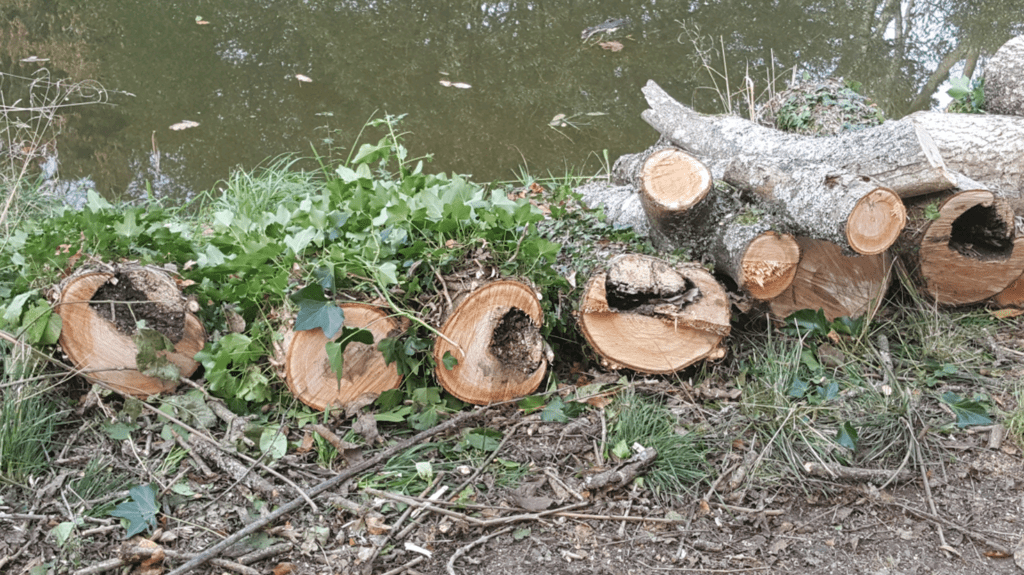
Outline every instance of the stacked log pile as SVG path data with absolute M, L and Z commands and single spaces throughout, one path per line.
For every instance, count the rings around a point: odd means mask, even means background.
M 579 189 L 590 206 L 605 205 L 611 220 L 649 234 L 660 249 L 687 248 L 694 259 L 711 264 L 753 299 L 764 302 L 777 318 L 800 309 L 824 309 L 828 317 L 855 316 L 873 310 L 888 287 L 895 255 L 926 294 L 940 305 L 963 305 L 991 299 L 1002 306 L 1024 304 L 1024 240 L 1017 236 L 1024 176 L 1019 147 L 1024 138 L 1024 118 L 992 115 L 965 115 L 923 112 L 863 130 L 822 137 L 787 134 L 738 117 L 704 116 L 678 102 L 652 81 L 642 89 L 650 108 L 641 116 L 661 134 L 655 149 L 619 158 L 610 183 L 592 183 Z M 664 192 L 680 186 L 700 190 L 684 194 Z

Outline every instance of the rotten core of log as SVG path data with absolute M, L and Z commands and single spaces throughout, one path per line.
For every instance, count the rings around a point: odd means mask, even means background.
M 802 256 L 793 281 L 783 292 L 769 302 L 769 308 L 773 317 L 780 320 L 799 310 L 808 309 L 821 309 L 830 321 L 840 317 L 856 318 L 876 311 L 891 282 L 891 257 L 888 252 L 867 256 L 845 256 L 839 246 L 820 240 L 803 237 L 796 237 Z
M 625 368 L 649 374 L 676 372 L 702 359 L 718 359 L 726 353 L 720 342 L 729 334 L 730 306 L 725 291 L 706 270 L 696 265 L 674 267 L 660 259 L 641 255 L 629 254 L 611 259 L 606 272 L 590 277 L 582 297 L 578 319 L 582 332 L 595 351 L 611 369 Z
M 366 393 L 378 394 L 398 387 L 401 382 L 396 363 L 388 364 L 378 346 L 382 339 L 398 335 L 401 331 L 400 323 L 384 309 L 373 305 L 357 303 L 338 304 L 344 314 L 344 327 L 368 329 L 373 336 L 374 345 L 355 342 L 349 343 L 343 353 L 343 365 L 340 379 L 330 364 L 325 346 L 336 334 L 330 340 L 320 328 L 286 333 L 285 338 L 285 376 L 288 389 L 303 403 L 317 410 L 343 407 Z
M 172 278 L 158 268 L 129 264 L 101 269 L 83 269 L 63 281 L 56 309 L 62 320 L 62 328 L 59 340 L 62 348 L 77 368 L 125 394 L 142 397 L 173 391 L 178 385 L 178 380 L 166 380 L 142 374 L 137 368 L 136 357 L 139 350 L 134 340 L 140 320 L 144 321 L 147 328 L 157 330 L 175 345 L 171 352 L 157 352 L 179 368 L 182 376 L 190 377 L 199 366 L 193 358 L 205 345 L 206 333 L 199 319 L 186 311 L 186 301 Z
M 939 203 L 937 219 L 930 221 L 922 217 L 923 203 L 913 206 L 915 225 L 910 227 L 905 240 L 901 240 L 900 255 L 907 261 L 908 267 L 921 285 L 922 290 L 941 305 L 963 305 L 979 302 L 999 294 L 1024 273 L 1024 238 L 1016 238 L 1014 214 L 1007 201 L 993 196 L 991 192 L 984 190 L 971 190 L 953 194 Z
M 484 405 L 522 397 L 535 391 L 544 377 L 550 359 L 548 349 L 540 333 L 544 315 L 537 294 L 530 286 L 514 280 L 497 280 L 478 287 L 461 299 L 440 329 L 434 345 L 435 374 L 440 384 L 455 397 L 473 404 Z M 458 362 L 449 369 L 452 359 Z

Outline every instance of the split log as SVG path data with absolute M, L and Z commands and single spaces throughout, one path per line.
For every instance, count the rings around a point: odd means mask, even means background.
M 330 340 L 320 328 L 288 333 L 284 345 L 286 351 L 285 368 L 286 385 L 298 400 L 317 410 L 342 407 L 367 393 L 379 394 L 384 391 L 397 388 L 402 382 L 395 363 L 388 364 L 377 347 L 382 339 L 396 336 L 402 331 L 400 323 L 384 309 L 373 305 L 356 303 L 338 304 L 344 313 L 344 327 L 367 329 L 373 334 L 374 345 L 355 342 L 349 343 L 343 353 L 343 365 L 340 381 L 327 356 L 326 344 L 339 334 L 333 334 Z
M 986 65 L 985 80 L 985 90 L 986 108 L 990 113 L 1017 116 L 1024 116 L 1024 49 L 1024 36 L 1017 36 L 1004 44 L 992 57 Z
M 722 341 L 730 331 L 730 304 L 724 290 L 704 268 L 696 264 L 674 267 L 659 259 L 647 256 L 629 254 L 611 259 L 606 272 L 594 275 L 587 283 L 580 304 L 578 318 L 582 332 L 595 351 L 611 369 L 626 368 L 648 374 L 673 373 L 703 359 L 719 359 L 726 353 Z
M 147 328 L 157 331 L 173 344 L 173 350 L 157 352 L 157 356 L 164 358 L 178 368 L 181 376 L 190 377 L 199 366 L 193 358 L 205 345 L 206 333 L 199 319 L 187 310 L 187 303 L 174 280 L 163 270 L 150 266 L 124 265 L 97 269 L 83 269 L 63 281 L 59 289 L 60 298 L 55 308 L 63 321 L 59 343 L 76 368 L 105 383 L 120 392 L 140 398 L 173 391 L 178 386 L 178 379 L 156 377 L 139 371 L 136 357 L 139 349 L 136 343 L 138 321 L 144 320 Z
M 771 314 L 778 319 L 783 319 L 795 312 L 803 309 L 822 310 L 829 321 L 842 317 L 856 318 L 866 314 L 871 315 L 877 310 L 891 282 L 891 267 L 892 259 L 888 252 L 869 256 L 848 256 L 843 254 L 839 246 L 820 240 L 803 237 L 796 237 L 802 256 L 793 281 L 787 289 L 768 303 Z
M 545 374 L 551 357 L 540 332 L 543 321 L 543 313 L 537 293 L 527 284 L 510 280 L 497 280 L 483 285 L 456 299 L 457 303 L 440 330 L 434 346 L 435 374 L 440 384 L 450 393 L 461 400 L 478 405 L 486 405 L 522 397 L 536 391 Z M 449 369 L 452 358 L 458 362 Z
M 708 166 L 716 179 L 724 177 L 732 161 L 768 165 L 780 162 L 799 162 L 806 166 L 829 166 L 835 176 L 861 176 L 871 178 L 903 197 L 907 197 L 941 191 L 956 187 L 955 179 L 946 167 L 943 157 L 928 133 L 909 121 L 886 122 L 880 126 L 828 137 L 812 137 L 790 134 L 762 126 L 736 116 L 708 116 L 700 114 L 673 99 L 652 80 L 642 89 L 651 108 L 642 113 L 642 117 L 667 140 L 702 159 Z M 744 181 L 731 182 L 742 187 Z
M 922 291 L 942 305 L 963 305 L 979 302 L 999 294 L 1024 273 L 1024 238 L 1016 238 L 1014 211 L 1005 199 L 995 197 L 990 191 L 978 189 L 959 192 L 931 202 L 938 202 L 938 217 L 931 221 L 924 216 L 925 203 L 921 202 L 911 206 L 911 222 L 897 248 L 908 269 L 921 286 Z

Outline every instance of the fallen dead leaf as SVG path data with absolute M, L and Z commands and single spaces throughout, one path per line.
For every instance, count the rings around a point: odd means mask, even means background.
M 452 83 L 448 80 L 447 79 L 443 79 L 439 81 L 439 84 L 445 87 L 451 87 Z
M 456 82 L 458 83 L 452 83 L 451 86 L 456 88 L 463 89 L 467 89 L 471 88 L 471 85 L 464 83 Z
M 376 512 L 371 512 L 364 518 L 367 531 L 372 535 L 381 535 L 388 532 L 391 528 L 385 524 L 384 516 Z
M 308 452 L 313 448 L 314 440 L 312 433 L 308 430 L 306 430 L 301 441 L 299 446 L 296 451 L 299 453 L 304 453 Z
M 295 564 L 291 563 L 280 563 L 272 569 L 272 575 L 287 575 L 296 572 L 297 568 Z
M 1008 308 L 1006 309 L 1002 309 L 990 311 L 990 315 L 998 319 L 1007 319 L 1020 316 L 1020 315 L 1024 314 L 1024 309 L 1012 309 Z
M 298 81 L 306 83 L 311 83 L 313 82 L 312 78 L 302 74 L 295 74 L 295 77 Z
M 168 128 L 175 131 L 179 131 L 196 127 L 201 125 L 197 122 L 189 120 L 185 120 L 174 124 Z
M 603 49 L 615 52 L 621 51 L 625 47 L 620 42 L 612 41 L 608 41 L 599 43 L 599 46 Z
M 560 125 L 562 121 L 566 116 L 563 112 L 553 117 L 549 122 L 549 126 L 556 126 Z

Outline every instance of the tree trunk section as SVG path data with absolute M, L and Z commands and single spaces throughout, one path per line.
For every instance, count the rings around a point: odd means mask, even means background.
M 587 283 L 580 303 L 579 322 L 584 336 L 610 369 L 626 368 L 642 373 L 655 374 L 676 372 L 702 359 L 719 359 L 726 353 L 721 341 L 729 334 L 730 304 L 724 290 L 705 269 L 697 265 L 673 267 L 658 258 L 630 254 L 617 257 L 610 261 L 606 272 L 594 275 Z
M 205 345 L 206 333 L 199 319 L 186 309 L 186 301 L 172 278 L 158 268 L 127 265 L 98 270 L 84 269 L 62 282 L 57 311 L 63 321 L 59 343 L 77 369 L 125 394 L 141 398 L 156 394 L 172 392 L 180 382 L 176 379 L 162 379 L 141 373 L 136 362 L 138 348 L 134 339 L 137 321 L 144 318 L 147 326 L 160 332 L 174 345 L 174 350 L 157 353 L 179 368 L 181 376 L 190 377 L 199 366 L 193 358 Z
M 545 375 L 549 360 L 546 345 L 539 330 L 543 323 L 543 312 L 536 292 L 526 284 L 510 280 L 499 280 L 478 287 L 463 297 L 446 320 L 435 341 L 434 352 L 437 379 L 446 390 L 461 400 L 478 405 L 485 405 L 523 397 L 535 391 Z M 450 369 L 445 365 L 455 359 L 458 363 Z
M 1024 116 L 1024 57 L 1024 36 L 1017 36 L 1006 43 L 993 55 L 986 66 L 985 81 L 985 90 L 986 108 L 990 113 L 1017 116 Z
M 938 218 L 931 222 L 923 217 L 924 204 L 914 205 L 911 211 L 913 222 L 901 240 L 899 251 L 909 270 L 921 286 L 921 290 L 941 305 L 963 305 L 979 302 L 999 294 L 1020 276 L 1024 268 L 1024 239 L 1016 239 L 1014 215 L 1009 203 L 986 190 L 971 190 L 957 193 L 942 200 L 938 208 Z
M 367 393 L 378 394 L 398 387 L 402 382 L 395 363 L 388 364 L 377 347 L 382 339 L 398 335 L 402 331 L 399 322 L 384 309 L 373 305 L 354 303 L 338 304 L 344 313 L 344 327 L 367 329 L 373 334 L 374 345 L 355 342 L 348 344 L 343 353 L 343 363 L 340 381 L 330 364 L 325 345 L 339 334 L 333 334 L 330 340 L 320 328 L 292 332 L 285 336 L 285 377 L 288 388 L 304 404 L 321 411 L 329 407 L 340 408 Z
M 891 121 L 875 127 L 828 137 L 812 137 L 789 134 L 765 127 L 735 116 L 704 116 L 674 100 L 652 80 L 642 89 L 650 107 L 641 116 L 667 140 L 702 159 L 711 170 L 714 178 L 722 178 L 731 162 L 772 164 L 778 162 L 799 162 L 806 166 L 828 166 L 835 176 L 862 176 L 871 178 L 903 197 L 907 197 L 941 191 L 955 187 L 955 181 L 929 134 L 910 121 Z
M 800 247 L 802 256 L 793 281 L 785 291 L 769 302 L 769 309 L 776 318 L 783 319 L 795 312 L 803 309 L 822 310 L 830 321 L 840 317 L 856 318 L 876 311 L 890 284 L 892 259 L 888 252 L 867 256 L 845 256 L 839 246 L 820 240 L 797 236 L 796 241 Z

